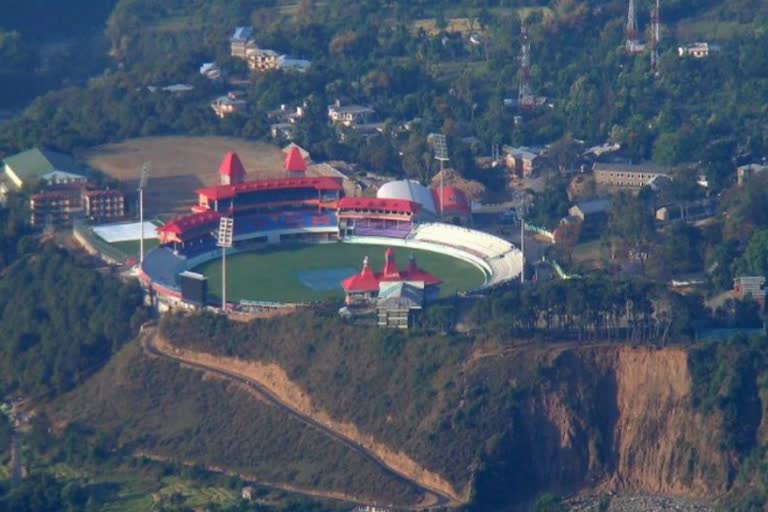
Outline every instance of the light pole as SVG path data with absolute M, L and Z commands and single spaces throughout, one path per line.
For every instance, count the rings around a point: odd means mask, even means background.
M 525 252 L 524 254 L 525 246 L 525 218 L 527 211 L 527 197 L 524 191 L 516 194 L 516 198 L 518 203 L 517 210 L 518 208 L 518 217 L 520 221 L 520 246 L 522 261 L 520 279 L 521 284 L 525 282 Z
M 443 212 L 444 208 L 444 163 L 449 161 L 446 137 L 444 134 L 436 134 L 433 139 L 434 151 L 434 158 L 440 162 L 440 215 L 442 219 L 444 216 Z
M 222 217 L 220 220 L 217 241 L 217 245 L 222 248 L 222 310 L 225 314 L 226 312 L 226 249 L 232 247 L 233 239 L 233 218 L 229 217 Z
M 147 184 L 149 173 L 149 163 L 145 163 L 142 167 L 141 174 L 138 186 L 139 198 L 140 231 L 140 269 L 143 264 L 144 256 L 144 190 Z

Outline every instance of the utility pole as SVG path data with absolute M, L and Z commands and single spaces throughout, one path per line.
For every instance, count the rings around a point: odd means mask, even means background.
M 150 166 L 148 162 L 147 162 L 142 165 L 141 174 L 138 186 L 139 198 L 140 236 L 140 269 L 143 264 L 144 258 L 144 190 L 147 184 Z
M 233 218 L 229 217 L 222 217 L 220 220 L 217 240 L 217 244 L 222 250 L 222 312 L 226 314 L 226 286 L 227 282 L 226 273 L 226 249 L 232 247 L 233 239 Z

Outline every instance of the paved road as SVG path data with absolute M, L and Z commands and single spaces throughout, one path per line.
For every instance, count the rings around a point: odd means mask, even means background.
M 294 417 L 306 425 L 314 428 L 326 435 L 341 443 L 376 465 L 384 471 L 420 490 L 428 497 L 434 497 L 435 503 L 429 507 L 411 506 L 408 510 L 432 510 L 446 508 L 453 503 L 453 499 L 437 490 L 426 487 L 422 484 L 407 477 L 386 464 L 374 453 L 354 441 L 316 421 L 310 416 L 306 415 L 283 402 L 280 398 L 258 382 L 227 371 L 201 364 L 185 360 L 182 356 L 161 351 L 154 343 L 153 329 L 144 327 L 141 339 L 143 350 L 149 355 L 174 361 L 187 367 L 211 373 L 240 384 L 245 385 L 254 390 L 270 405 L 281 411 Z M 404 509 L 398 505 L 397 509 Z

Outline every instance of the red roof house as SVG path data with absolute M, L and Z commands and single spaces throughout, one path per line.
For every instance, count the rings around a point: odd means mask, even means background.
M 294 174 L 303 174 L 306 170 L 307 167 L 306 162 L 301 154 L 301 152 L 297 146 L 291 146 L 288 150 L 284 164 L 284 168 L 286 172 Z
M 228 152 L 224 157 L 218 171 L 220 176 L 222 185 L 232 185 L 244 182 L 246 173 L 245 169 L 237 154 L 234 152 Z
M 432 193 L 437 212 L 440 214 L 451 215 L 463 217 L 471 214 L 471 206 L 464 193 L 455 187 L 447 186 L 442 188 L 436 187 L 432 189 Z

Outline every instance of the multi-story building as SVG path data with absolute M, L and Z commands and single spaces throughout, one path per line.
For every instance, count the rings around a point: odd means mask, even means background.
M 526 177 L 532 176 L 536 171 L 542 160 L 543 148 L 522 146 L 518 147 L 504 146 L 502 149 L 505 155 L 504 161 L 507 167 L 516 175 Z
M 34 226 L 40 226 L 50 224 L 55 227 L 62 227 L 71 225 L 73 215 L 81 210 L 81 205 L 78 194 L 74 194 L 69 190 L 55 190 L 40 192 L 32 195 L 30 199 L 30 224 Z
M 255 43 L 253 39 L 253 27 L 240 27 L 237 27 L 230 38 L 230 52 L 232 57 L 245 60 L 247 57 L 247 51 L 250 49 L 255 48 Z
M 100 221 L 125 217 L 125 203 L 124 194 L 118 190 L 90 190 L 83 192 L 82 199 L 82 203 L 85 215 L 92 220 Z
M 595 163 L 593 167 L 595 182 L 597 186 L 605 186 L 626 189 L 639 189 L 650 184 L 653 180 L 659 176 L 669 177 L 672 169 L 659 167 L 650 163 L 637 164 L 609 163 Z

